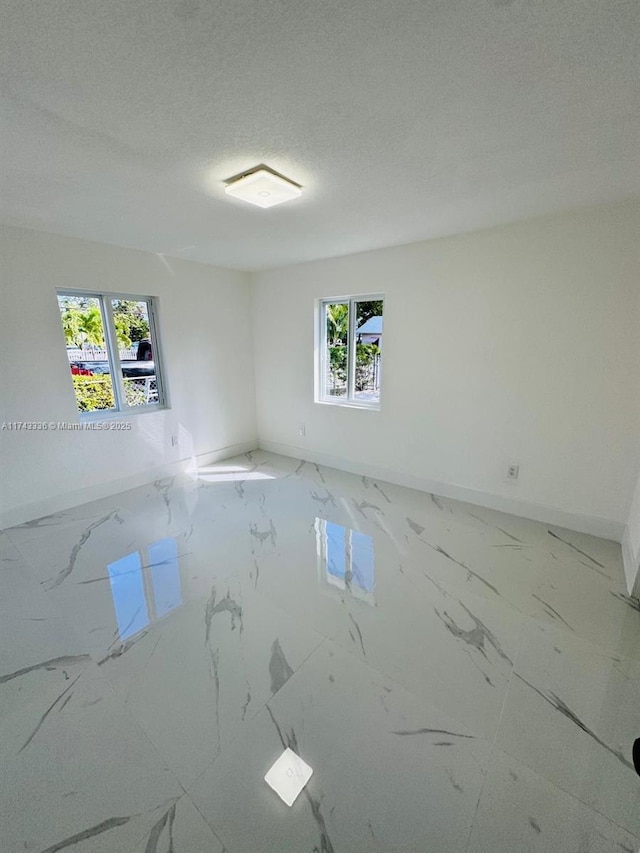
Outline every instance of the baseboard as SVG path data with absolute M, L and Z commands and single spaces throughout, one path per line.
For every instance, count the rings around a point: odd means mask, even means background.
M 625 575 L 629 594 L 640 598 L 640 555 L 634 557 L 630 536 L 629 527 L 625 526 L 624 532 L 622 538 L 622 552 Z
M 8 510 L 0 514 L 0 530 L 70 509 L 80 505 L 142 486 L 148 483 L 200 467 L 256 449 L 258 443 L 254 440 L 227 446 L 223 448 L 139 472 L 134 475 L 87 487 L 51 497 Z
M 449 484 L 367 463 L 355 462 L 336 456 L 297 446 L 259 439 L 258 446 L 263 450 L 324 465 L 342 470 L 449 498 L 466 502 L 514 515 L 615 541 L 621 543 L 624 525 L 614 520 L 569 512 L 537 503 L 480 491 L 456 485 Z

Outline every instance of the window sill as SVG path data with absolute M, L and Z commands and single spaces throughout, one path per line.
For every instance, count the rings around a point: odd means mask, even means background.
M 77 413 L 80 423 L 113 420 L 118 420 L 144 414 L 162 411 L 167 411 L 170 407 L 165 405 L 156 404 L 154 405 L 147 405 L 134 409 L 129 409 L 120 411 L 110 410 L 94 411 L 82 413 Z
M 349 400 L 331 399 L 316 399 L 314 402 L 318 405 L 336 407 L 356 409 L 378 412 L 381 410 L 380 402 L 361 402 Z

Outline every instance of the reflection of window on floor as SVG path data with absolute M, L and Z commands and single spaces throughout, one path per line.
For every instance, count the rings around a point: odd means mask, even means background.
M 323 583 L 347 592 L 373 605 L 374 601 L 373 594 L 375 584 L 374 553 L 373 539 L 367 535 L 324 519 L 316 518 L 316 534 L 319 574 Z
M 134 552 L 108 565 L 111 588 L 120 639 L 124 641 L 137 633 L 154 621 L 182 604 L 180 577 L 176 542 L 174 538 L 166 538 L 151 544 L 138 552 Z

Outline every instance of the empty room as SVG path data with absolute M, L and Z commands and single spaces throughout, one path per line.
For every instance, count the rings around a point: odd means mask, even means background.
M 298 0 L 0 0 L 0 853 L 640 853 L 640 6 L 636 0 Z

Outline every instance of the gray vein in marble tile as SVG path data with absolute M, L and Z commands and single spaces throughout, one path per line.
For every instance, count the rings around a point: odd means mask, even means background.
M 378 512 L 382 515 L 384 515 L 384 513 L 379 506 L 364 500 L 359 503 L 353 498 L 353 502 L 356 508 L 361 514 L 364 518 L 368 518 L 363 510 L 368 509 L 372 509 Z
M 68 703 L 72 697 L 73 693 L 69 694 L 69 695 L 58 709 L 58 712 L 61 712 Z
M 93 531 L 98 527 L 112 519 L 118 514 L 116 509 L 87 527 L 83 532 L 79 540 L 73 548 L 71 552 L 68 564 L 46 588 L 52 589 L 58 586 L 70 575 L 74 568 L 79 555 L 83 547 L 89 539 Z
M 294 472 L 294 474 L 298 475 L 306 463 L 306 461 L 301 459 L 297 467 Z
M 274 696 L 293 674 L 293 670 L 287 661 L 278 638 L 276 638 L 272 644 L 270 661 L 269 662 L 269 671 L 271 679 L 271 692 Z
M 251 701 L 251 693 L 248 689 L 246 699 L 242 706 L 242 715 L 241 719 L 244 721 L 247 711 L 249 705 Z
M 594 564 L 602 569 L 605 569 L 605 566 L 590 555 L 568 541 L 562 538 L 556 534 L 549 530 L 548 529 L 548 534 L 557 540 L 568 546 L 568 547 L 585 557 L 589 560 Z M 605 573 L 603 576 L 608 577 Z M 597 573 L 602 574 L 601 571 Z
M 533 817 L 529 817 L 529 824 L 534 830 L 538 835 L 542 832 L 541 828 L 537 822 Z
M 247 459 L 251 464 L 250 472 L 252 472 L 256 470 L 258 466 L 258 463 L 254 460 L 252 452 L 248 452 L 244 454 Z
M 9 531 L 15 529 L 19 530 L 24 529 L 35 529 L 43 527 L 55 526 L 60 522 L 66 520 L 68 517 L 67 513 L 56 513 L 16 525 L 11 528 L 8 528 Z
M 454 777 L 450 774 L 449 775 L 449 779 L 454 789 L 458 793 L 462 794 L 464 790 L 462 786 L 458 783 L 456 781 Z
M 219 648 L 215 652 L 209 648 L 211 663 L 211 675 L 213 680 L 214 686 L 215 714 L 217 737 L 217 741 L 218 751 L 221 747 L 220 716 L 219 712 L 220 696 L 219 663 Z
M 538 596 L 532 592 L 532 597 L 541 603 L 547 611 L 547 615 L 554 619 L 558 619 L 568 627 L 572 631 L 574 630 L 565 619 L 550 605 Z
M 209 642 L 213 617 L 218 613 L 229 612 L 231 619 L 231 630 L 235 630 L 237 619 L 241 634 L 243 630 L 243 612 L 242 608 L 234 599 L 230 598 L 229 593 L 216 604 L 216 589 L 213 585 L 205 610 L 205 642 Z
M 485 648 L 485 641 L 494 648 L 499 657 L 506 661 L 509 665 L 513 665 L 512 661 L 502 649 L 500 644 L 494 634 L 460 601 L 460 606 L 464 609 L 474 623 L 475 627 L 469 630 L 465 630 L 459 627 L 445 610 L 442 615 L 435 607 L 436 615 L 442 620 L 445 626 L 453 636 L 461 640 L 465 643 L 477 649 L 484 658 L 488 660 Z
M 64 666 L 77 664 L 77 663 L 90 660 L 90 654 L 83 654 L 72 656 L 63 656 L 38 663 L 4 675 L 0 676 L 0 684 L 5 683 L 19 677 L 34 671 L 41 670 L 53 671 Z
M 236 481 L 234 485 L 234 487 L 237 493 L 240 498 L 243 498 L 245 492 L 244 487 L 244 480 L 240 480 L 242 481 Z
M 425 528 L 419 524 L 408 517 L 407 516 L 406 520 L 410 528 L 419 536 L 424 532 Z
M 439 545 L 433 545 L 424 540 L 420 540 L 430 548 L 443 556 L 462 568 L 467 572 L 468 578 L 474 577 L 498 596 L 500 596 L 500 594 L 496 587 L 490 583 L 480 575 L 475 572 L 465 563 L 454 558 Z
M 325 506 L 330 502 L 334 507 L 337 506 L 334 496 L 327 490 L 327 496 L 323 497 L 319 496 L 317 492 L 314 491 L 310 493 L 313 500 Z
M 362 633 L 360 628 L 358 624 L 353 616 L 351 612 L 348 613 L 349 617 L 356 629 L 363 654 L 366 658 L 366 653 L 364 645 Z
M 622 602 L 634 610 L 640 612 L 640 599 L 621 593 L 611 592 L 610 590 L 610 594 L 615 598 Z
M 175 820 L 176 806 L 175 802 L 168 811 L 164 813 L 152 828 L 145 848 L 145 853 L 157 853 L 159 840 L 165 827 L 168 822 L 168 849 L 169 853 L 173 853 L 174 849 L 173 836 L 173 824 Z
M 516 672 L 516 677 L 528 686 L 548 703 L 562 714 L 590 737 L 597 743 L 620 761 L 625 766 L 633 770 L 633 764 L 627 760 L 621 752 L 611 747 L 603 741 L 567 706 L 565 702 L 552 691 L 547 695 Z
M 112 817 L 92 827 L 82 831 L 41 851 L 41 853 L 56 853 L 65 848 L 76 844 L 82 841 L 89 839 L 109 830 L 123 825 L 130 821 L 134 816 L 127 816 L 125 817 Z
M 174 483 L 176 477 L 172 477 L 162 480 L 157 480 L 152 483 L 154 487 L 162 496 L 163 501 L 167 510 L 168 517 L 167 524 L 170 525 L 172 520 L 172 513 L 170 499 L 168 494 Z
M 474 739 L 474 735 L 470 735 L 453 732 L 448 730 L 444 730 L 429 728 L 421 728 L 413 730 L 401 730 L 393 731 L 392 734 L 400 736 L 408 736 L 432 734 L 443 735 L 467 739 Z
M 430 496 L 431 500 L 441 512 L 444 510 L 444 507 L 440 500 L 435 494 L 431 493 Z
M 486 520 L 479 516 L 473 513 L 469 512 L 467 514 L 480 522 L 485 526 L 492 526 Z
M 501 528 L 497 527 L 496 529 L 500 532 L 502 533 L 510 539 L 517 543 L 524 544 L 521 540 L 516 537 L 505 530 Z
M 59 701 L 63 697 L 71 690 L 82 674 L 82 673 L 76 677 L 54 701 L 41 716 L 37 724 L 27 739 L 17 752 L 21 753 L 26 749 L 33 740 L 49 715 Z
M 325 479 L 317 463 L 314 463 L 314 466 L 317 473 L 320 479 L 323 484 L 325 483 Z
M 252 536 L 262 543 L 268 539 L 270 539 L 273 546 L 276 547 L 277 537 L 277 532 L 272 519 L 270 519 L 270 526 L 268 531 L 260 531 L 255 523 L 250 523 L 249 531 Z
M 97 665 L 101 666 L 109 661 L 114 660 L 120 657 L 124 654 L 134 645 L 148 635 L 148 630 L 144 630 L 137 635 L 129 639 L 101 659 L 97 661 Z

